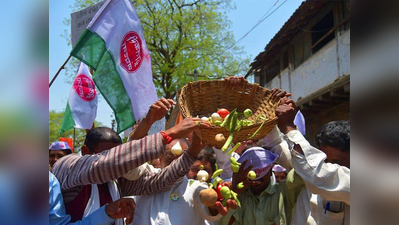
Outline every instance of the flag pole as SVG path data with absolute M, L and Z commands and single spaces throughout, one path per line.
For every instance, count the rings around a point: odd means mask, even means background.
M 64 63 L 59 69 L 57 73 L 55 75 L 51 81 L 49 85 L 49 89 L 50 88 L 52 84 L 55 80 L 61 71 L 63 68 L 64 70 L 64 68 L 66 64 L 69 60 L 71 57 L 71 55 L 69 55 L 69 56 Z
M 75 152 L 75 128 L 74 126 L 73 140 L 73 148 Z

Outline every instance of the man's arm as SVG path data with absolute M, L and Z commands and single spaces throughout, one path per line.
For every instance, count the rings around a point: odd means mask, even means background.
M 150 173 L 145 175 L 134 181 L 129 181 L 125 179 L 120 179 L 122 191 L 123 195 L 148 195 L 163 191 L 169 190 L 172 187 L 186 175 L 190 169 L 200 151 L 205 147 L 205 143 L 202 143 L 198 136 L 194 132 L 193 136 L 193 140 L 191 146 L 177 159 L 173 161 L 170 165 L 166 167 L 158 173 Z
M 86 155 L 82 157 L 75 154 L 71 154 L 67 156 L 63 157 L 54 164 L 53 172 L 60 181 L 62 189 L 66 190 L 77 186 L 81 186 L 89 184 L 101 184 L 118 178 L 135 168 L 146 162 L 160 157 L 164 150 L 164 146 L 167 140 L 159 133 L 147 136 L 139 140 L 135 140 L 118 146 L 95 155 Z M 173 139 L 178 139 L 184 137 L 191 132 L 200 127 L 210 127 L 209 123 L 198 118 L 186 118 L 179 124 L 165 131 L 165 133 Z
M 197 160 L 186 152 L 184 152 L 182 156 L 175 160 L 168 166 L 163 169 L 158 173 L 154 172 L 148 173 L 133 181 L 123 178 L 119 179 L 121 190 L 123 196 L 142 195 L 149 195 L 169 190 L 187 174 L 190 169 L 191 165 Z
M 142 138 L 146 136 L 147 136 L 148 132 L 153 124 L 157 121 L 163 118 L 171 108 L 172 106 L 177 104 L 172 99 L 168 99 L 162 98 L 156 102 L 151 105 L 149 110 L 146 116 L 139 122 L 133 127 L 133 129 L 129 135 L 128 141 L 141 139 Z
M 326 155 L 321 151 L 313 147 L 309 143 L 298 130 L 296 130 L 293 121 L 296 112 L 295 105 L 289 105 L 285 104 L 278 107 L 276 111 L 279 118 L 278 126 L 283 133 L 290 146 L 294 144 L 297 150 L 291 150 L 292 164 L 296 172 L 305 182 L 306 187 L 314 194 L 319 194 L 324 200 L 338 201 L 342 201 L 349 205 L 350 205 L 350 171 L 348 168 L 337 165 L 338 164 L 325 163 Z
M 161 134 L 157 133 L 158 134 L 150 135 L 142 139 L 130 142 L 102 152 L 95 155 L 90 155 L 80 156 L 76 154 L 71 154 L 63 157 L 54 164 L 53 171 L 54 174 L 60 182 L 63 190 L 69 189 L 73 187 L 86 185 L 89 184 L 101 184 L 118 178 L 149 160 L 152 160 L 160 157 L 164 150 L 163 138 Z
M 262 138 L 262 143 L 263 147 L 278 155 L 279 155 L 279 157 L 277 163 L 281 165 L 289 171 L 292 169 L 291 158 L 291 153 L 288 146 L 287 142 L 283 139 L 283 135 L 280 131 L 277 126 L 272 129 L 272 130 L 263 140 Z
M 326 200 L 346 202 L 346 204 L 350 205 L 350 169 L 337 164 L 325 163 L 326 155 L 320 150 L 313 147 L 309 144 L 304 145 L 300 144 L 299 146 L 303 152 L 303 154 L 299 153 L 298 151 L 292 150 L 292 163 L 297 173 L 304 179 L 306 186 L 313 194 L 317 194 Z M 303 143 L 307 142 L 306 140 L 299 131 L 291 131 L 286 135 L 287 138 L 295 143 Z

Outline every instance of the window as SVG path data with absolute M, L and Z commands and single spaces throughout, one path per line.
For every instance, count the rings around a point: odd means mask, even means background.
M 328 43 L 335 38 L 335 33 L 333 32 L 327 36 L 322 39 L 321 38 L 329 32 L 334 26 L 333 10 L 332 12 L 332 10 L 326 15 L 312 27 L 311 31 L 312 41 L 312 46 L 318 42 L 320 40 L 321 40 L 317 45 L 313 47 L 312 52 L 314 53 L 316 52 Z
M 311 46 L 311 37 L 309 33 L 304 33 L 304 34 L 294 45 L 294 67 L 296 68 L 300 66 L 305 60 L 309 58 L 311 54 L 310 50 Z
M 350 1 L 348 0 L 342 2 L 342 11 L 343 11 L 342 13 L 343 19 L 348 18 L 349 18 L 350 14 Z M 344 24 L 343 30 L 346 30 L 350 28 L 350 23 L 349 21 Z
M 269 66 L 268 66 L 267 70 L 266 81 L 269 82 L 280 73 L 280 60 L 276 59 L 278 60 L 276 60 Z
M 288 50 L 287 50 L 283 53 L 282 57 L 283 63 L 283 68 L 282 68 L 283 70 L 288 67 L 289 63 Z

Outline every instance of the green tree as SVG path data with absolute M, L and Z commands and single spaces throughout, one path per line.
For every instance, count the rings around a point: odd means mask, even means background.
M 249 58 L 244 53 L 242 48 L 236 46 L 232 47 L 235 41 L 230 28 L 231 22 L 227 17 L 227 12 L 235 7 L 230 0 L 138 0 L 132 1 L 142 23 L 147 44 L 151 55 L 154 82 L 157 88 L 158 94 L 167 98 L 174 98 L 178 89 L 188 82 L 193 80 L 194 71 L 198 71 L 198 79 L 208 80 L 209 79 L 218 79 L 226 76 L 243 75 L 248 71 L 249 63 Z M 75 0 L 75 4 L 71 7 L 73 11 L 77 11 L 100 1 L 98 0 Z M 65 32 L 64 36 L 69 42 L 70 38 L 69 27 Z M 65 25 L 70 26 L 70 18 L 65 19 Z
M 65 112 L 57 112 L 53 110 L 52 110 L 50 111 L 49 112 L 49 145 L 53 142 L 59 140 L 59 132 L 63 121 L 64 113 Z M 83 144 L 86 136 L 86 134 L 85 130 L 79 129 L 75 129 L 75 148 L 76 146 L 75 152 L 77 152 Z M 64 132 L 60 137 L 70 138 L 74 138 L 73 137 L 74 130 L 71 130 Z M 102 123 L 96 121 L 94 122 L 96 127 L 101 126 L 103 126 Z

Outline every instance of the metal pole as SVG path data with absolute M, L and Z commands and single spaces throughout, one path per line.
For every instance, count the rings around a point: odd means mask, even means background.
M 64 63 L 59 69 L 57 73 L 55 75 L 51 81 L 49 85 L 49 89 L 50 88 L 52 84 L 55 80 L 61 71 L 63 68 L 64 70 L 64 68 L 66 64 L 69 60 L 71 57 L 71 55 L 69 55 L 69 56 Z
M 76 135 L 75 131 L 75 127 L 74 126 L 73 140 L 73 148 L 75 152 L 75 139 Z
M 196 70 L 194 70 L 194 81 L 197 81 L 197 77 L 198 71 Z

